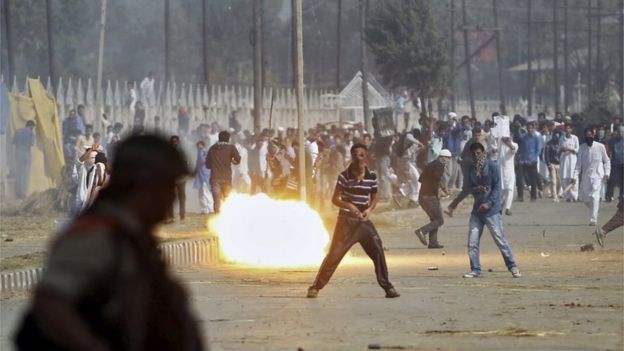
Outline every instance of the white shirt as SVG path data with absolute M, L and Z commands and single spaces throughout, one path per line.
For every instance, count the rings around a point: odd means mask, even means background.
M 582 144 L 579 148 L 578 158 L 572 179 L 578 179 L 579 174 L 588 179 L 601 179 L 610 174 L 610 162 L 604 146 L 601 142 L 594 141 L 591 147 L 586 144 Z
M 155 97 L 154 84 L 155 80 L 148 77 L 147 77 L 141 82 L 140 87 L 143 101 L 149 106 L 153 106 L 155 102 Z

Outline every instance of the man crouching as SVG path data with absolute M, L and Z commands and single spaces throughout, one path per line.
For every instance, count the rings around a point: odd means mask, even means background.
M 369 218 L 371 212 L 377 205 L 377 177 L 375 173 L 370 171 L 367 166 L 368 154 L 367 147 L 362 144 L 354 144 L 350 150 L 352 161 L 348 168 L 339 175 L 332 197 L 332 203 L 340 208 L 336 226 L 329 250 L 320 268 L 313 285 L 308 288 L 307 298 L 316 298 L 319 291 L 326 285 L 344 256 L 354 244 L 360 243 L 366 253 L 373 261 L 378 283 L 385 290 L 387 298 L 395 298 L 400 296 L 389 280 L 385 257 L 381 240 L 376 229 Z

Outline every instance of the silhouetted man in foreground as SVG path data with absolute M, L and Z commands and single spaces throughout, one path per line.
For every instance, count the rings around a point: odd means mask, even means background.
M 155 226 L 165 219 L 168 208 L 173 200 L 176 181 L 189 173 L 182 155 L 165 140 L 158 137 L 145 135 L 131 137 L 117 145 L 110 182 L 90 208 L 65 229 L 53 243 L 43 277 L 36 290 L 31 311 L 26 317 L 16 339 L 18 349 L 26 350 L 201 350 L 202 346 L 196 322 L 190 313 L 185 291 L 170 275 L 158 249 L 154 231 Z

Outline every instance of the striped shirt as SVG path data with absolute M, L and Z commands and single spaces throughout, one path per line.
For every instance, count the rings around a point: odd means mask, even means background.
M 350 173 L 350 168 L 348 168 L 338 175 L 335 192 L 337 192 L 342 200 L 353 204 L 361 211 L 366 210 L 370 205 L 370 195 L 376 193 L 378 188 L 377 181 L 377 175 L 366 167 L 364 176 L 362 180 L 358 181 L 355 176 Z M 340 214 L 349 214 L 349 210 L 341 207 Z

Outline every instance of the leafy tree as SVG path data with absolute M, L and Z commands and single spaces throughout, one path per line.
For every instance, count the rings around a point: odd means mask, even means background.
M 446 47 L 437 32 L 431 13 L 429 1 L 421 0 L 389 0 L 378 3 L 376 10 L 371 12 L 366 31 L 366 40 L 385 83 L 393 87 L 404 87 L 415 90 L 422 97 L 431 97 L 437 95 L 444 95 L 449 85 L 449 71 L 447 63 Z

